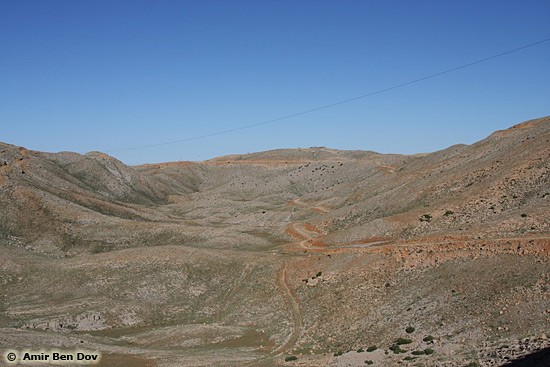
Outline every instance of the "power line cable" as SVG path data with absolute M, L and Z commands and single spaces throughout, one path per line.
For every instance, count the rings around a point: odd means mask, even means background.
M 550 37 L 536 42 L 485 58 L 456 67 L 407 82 L 399 84 L 373 92 L 325 105 L 295 113 L 272 119 L 248 125 L 207 134 L 172 141 L 132 147 L 107 150 L 107 153 L 122 151 L 134 150 L 162 146 L 206 138 L 229 133 L 259 126 L 288 119 L 333 107 L 375 95 L 420 82 L 478 64 L 535 46 L 545 42 L 550 41 Z

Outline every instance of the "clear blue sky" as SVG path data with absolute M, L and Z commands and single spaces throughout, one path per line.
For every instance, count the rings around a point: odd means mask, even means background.
M 313 108 L 412 80 L 550 37 L 550 1 L 536 1 L 297 1 L 137 1 L 5 0 L 0 2 L 0 141 L 45 151 L 100 151 L 172 141 L 243 126 Z M 128 164 L 181 160 L 202 160 L 222 155 L 282 148 L 318 146 L 402 153 L 433 151 L 457 143 L 471 143 L 497 130 L 528 119 L 550 115 L 550 42 L 446 75 L 368 98 L 284 121 L 205 139 L 154 148 L 111 153 Z

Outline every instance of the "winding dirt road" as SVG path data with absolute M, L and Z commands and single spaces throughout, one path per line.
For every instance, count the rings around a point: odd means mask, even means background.
M 283 353 L 295 345 L 299 338 L 303 327 L 303 315 L 300 301 L 295 292 L 289 283 L 287 277 L 287 269 L 290 263 L 286 263 L 282 268 L 277 279 L 278 286 L 282 291 L 285 296 L 285 301 L 293 323 L 293 329 L 284 343 L 273 351 L 276 356 Z
M 440 246 L 442 257 L 450 252 L 465 253 L 481 252 L 480 247 L 485 242 L 490 242 L 494 244 L 504 244 L 510 242 L 531 242 L 536 241 L 545 243 L 536 243 L 530 248 L 523 246 L 492 246 L 491 251 L 501 253 L 527 251 L 532 254 L 550 256 L 550 238 L 545 236 L 537 237 L 484 239 L 428 238 L 413 240 L 396 240 L 392 238 L 374 238 L 361 241 L 338 245 L 333 247 L 324 246 L 321 241 L 326 235 L 316 228 L 307 223 L 299 222 L 292 222 L 287 227 L 286 232 L 295 240 L 290 245 L 306 252 L 323 253 L 381 251 L 386 253 L 390 251 L 403 254 L 427 245 Z M 299 340 L 304 328 L 304 317 L 301 302 L 288 279 L 287 275 L 289 267 L 293 264 L 292 260 L 287 262 L 280 268 L 276 280 L 276 285 L 283 296 L 292 326 L 292 329 L 283 343 L 272 351 L 269 355 L 252 362 L 253 365 L 264 366 L 263 362 L 278 356 L 292 349 Z M 297 199 L 288 204 L 295 205 L 320 213 L 325 213 L 329 211 L 328 207 L 321 205 L 312 205 Z

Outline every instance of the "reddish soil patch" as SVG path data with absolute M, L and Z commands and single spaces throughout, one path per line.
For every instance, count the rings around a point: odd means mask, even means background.
M 306 238 L 301 234 L 289 226 L 288 226 L 286 230 L 285 229 L 285 233 L 289 234 L 292 238 L 299 240 L 302 240 Z
M 305 223 L 303 227 L 309 231 L 315 232 L 317 233 L 321 233 L 321 231 L 317 228 L 307 223 Z

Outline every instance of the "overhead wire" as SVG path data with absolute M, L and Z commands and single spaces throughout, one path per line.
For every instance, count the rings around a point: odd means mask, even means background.
M 326 109 L 358 100 L 386 92 L 430 79 L 459 70 L 494 59 L 513 53 L 550 41 L 550 38 L 548 38 L 516 48 L 488 57 L 465 64 L 449 69 L 416 79 L 389 87 L 365 94 L 310 109 L 255 123 L 243 126 L 201 135 L 165 142 L 130 147 L 106 150 L 107 153 L 142 149 L 169 145 L 206 138 L 229 133 L 247 129 L 288 119 Z

